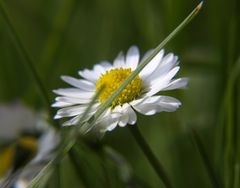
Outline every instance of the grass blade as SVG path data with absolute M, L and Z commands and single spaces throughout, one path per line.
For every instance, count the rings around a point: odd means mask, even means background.
M 172 184 L 166 172 L 166 171 L 163 166 L 157 158 L 153 152 L 150 147 L 147 143 L 139 130 L 138 126 L 136 125 L 132 126 L 128 126 L 130 130 L 131 133 L 135 139 L 141 149 L 145 155 L 151 165 L 154 169 L 158 176 L 162 181 L 167 188 L 173 188 Z
M 33 77 L 35 82 L 38 87 L 42 97 L 45 103 L 49 113 L 50 117 L 53 117 L 54 113 L 51 107 L 50 108 L 51 104 L 48 94 L 48 93 L 37 71 L 34 65 L 36 65 L 35 64 L 32 58 L 23 44 L 10 18 L 6 8 L 3 1 L 1 0 L 0 3 L 0 12 L 1 12 L 4 19 L 8 26 L 14 40 L 16 46 L 18 50 L 23 57 L 25 61 L 22 61 L 26 64 L 25 65 L 30 71 Z M 57 123 L 50 118 L 55 128 L 57 128 L 59 127 Z
M 227 85 L 226 94 L 224 100 L 224 109 L 226 116 L 226 130 L 225 135 L 226 141 L 224 157 L 225 163 L 224 171 L 226 184 L 229 187 L 233 187 L 235 175 L 235 166 L 239 161 L 237 156 L 239 151 L 238 150 L 238 132 L 237 107 L 237 97 L 236 95 L 237 81 L 239 77 L 240 73 L 240 56 L 234 65 L 231 72 L 231 76 L 229 78 Z
M 202 159 L 205 166 L 207 170 L 207 172 L 211 181 L 213 186 L 216 188 L 221 188 L 223 187 L 219 180 L 219 179 L 216 174 L 212 164 L 206 152 L 203 144 L 200 138 L 200 137 L 197 132 L 193 129 L 192 128 L 191 135 L 196 146 Z
M 42 52 L 41 59 L 41 66 L 42 72 L 46 73 L 47 77 L 48 79 L 51 74 L 55 59 L 55 62 L 59 51 L 59 47 L 60 49 L 62 45 L 62 39 L 63 41 L 65 35 L 69 28 L 69 26 L 72 20 L 72 18 L 76 10 L 78 1 L 76 0 L 66 0 L 62 1 L 59 9 L 56 14 L 55 18 L 53 20 L 51 30 L 48 37 Z
M 240 168 L 239 163 L 237 163 L 235 164 L 234 175 L 234 188 L 239 188 L 240 186 Z
M 52 160 L 40 171 L 40 172 L 30 183 L 28 186 L 28 188 L 44 187 L 44 186 L 47 182 L 48 178 L 50 177 L 54 170 L 54 166 L 56 158 Z
M 42 179 L 48 179 L 54 170 L 54 167 L 59 164 L 63 157 L 69 152 L 76 142 L 79 135 L 79 127 L 77 126 L 75 126 L 69 131 L 62 141 L 57 150 L 57 152 L 53 159 L 43 168 L 37 176 L 33 179 L 28 187 L 29 188 L 34 188 L 38 186 L 40 183 L 42 186 Z M 83 114 L 80 119 L 80 121 L 85 118 L 94 103 L 101 93 L 104 87 L 102 87 L 94 96 L 92 100 L 90 101 L 89 105 Z

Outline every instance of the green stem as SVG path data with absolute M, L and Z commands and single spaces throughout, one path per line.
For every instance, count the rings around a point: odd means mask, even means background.
M 231 74 L 228 79 L 227 84 L 226 92 L 224 98 L 223 108 L 223 112 L 225 112 L 226 116 L 225 138 L 226 136 L 224 157 L 225 162 L 224 171 L 225 183 L 226 187 L 233 187 L 234 181 L 235 176 L 234 175 L 235 171 L 234 170 L 235 164 L 239 162 L 237 157 L 238 153 L 238 140 L 237 142 L 238 134 L 238 129 L 237 108 L 238 108 L 236 104 L 238 104 L 237 99 L 238 99 L 236 94 L 237 92 L 238 79 L 240 74 L 240 57 L 238 57 L 238 59 L 234 65 L 231 71 L 230 70 Z
M 0 3 L 0 10 L 4 19 L 6 22 L 8 26 L 14 40 L 16 46 L 20 53 L 23 57 L 25 61 L 24 62 L 27 68 L 29 68 L 30 72 L 31 72 L 35 82 L 36 82 L 37 85 L 49 112 L 50 117 L 53 117 L 54 113 L 51 107 L 50 108 L 51 104 L 47 91 L 34 65 L 35 64 L 24 45 L 23 44 L 13 24 L 10 18 L 6 8 L 3 1 L 1 0 Z M 51 119 L 52 122 L 56 129 L 58 127 L 57 123 Z
M 194 141 L 194 143 L 195 143 L 200 155 L 207 170 L 207 172 L 209 176 L 211 182 L 214 187 L 219 188 L 223 188 L 222 183 L 220 183 L 219 179 L 216 174 L 210 159 L 209 158 L 207 154 L 203 144 L 200 138 L 200 137 L 197 132 L 193 129 L 192 130 L 191 134 Z
M 164 168 L 157 158 L 154 154 L 150 147 L 142 135 L 137 125 L 137 124 L 133 125 L 128 125 L 130 131 L 132 135 L 135 139 L 142 151 L 145 155 L 151 165 L 157 174 L 158 176 L 162 181 L 167 188 L 173 188 L 172 184 L 169 179 L 167 174 Z
M 47 79 L 52 73 L 52 68 L 55 67 L 55 63 L 57 58 L 58 53 L 60 49 L 63 45 L 62 44 L 64 40 L 64 38 L 69 28 L 70 23 L 73 19 L 72 18 L 76 10 L 78 1 L 76 0 L 64 0 L 60 6 L 59 10 L 57 12 L 52 24 L 53 25 L 50 32 L 45 45 L 41 56 L 41 67 L 40 67 L 43 72 L 45 73 Z
M 234 188 L 239 188 L 240 186 L 240 169 L 239 164 L 240 163 L 236 162 L 234 170 Z

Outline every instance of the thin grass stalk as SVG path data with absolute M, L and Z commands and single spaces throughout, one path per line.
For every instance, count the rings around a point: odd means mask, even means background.
M 75 12 L 77 7 L 76 5 L 78 1 L 76 0 L 66 0 L 64 1 L 63 1 L 56 15 L 53 20 L 51 29 L 43 48 L 40 59 L 38 68 L 42 74 L 43 72 L 44 74 L 42 81 L 43 80 L 45 84 L 45 87 L 48 87 L 51 82 L 53 77 L 52 74 L 57 68 L 57 64 L 59 56 L 59 50 L 60 52 L 62 45 L 63 47 L 64 38 L 66 34 L 69 29 L 69 26 L 72 20 L 72 18 Z M 29 92 L 34 83 L 30 82 L 30 83 L 27 89 L 26 94 L 30 98 L 32 97 L 33 93 Z
M 237 97 L 235 94 L 237 86 L 237 81 L 240 74 L 240 56 L 238 59 L 231 70 L 231 75 L 228 80 L 225 99 L 224 102 L 224 107 L 226 115 L 226 125 L 227 123 L 225 135 L 226 137 L 226 144 L 224 154 L 224 169 L 225 183 L 226 187 L 233 187 L 235 175 L 234 176 L 235 170 L 235 164 L 237 164 L 239 159 L 237 157 L 238 152 L 237 133 L 238 135 L 237 112 L 236 105 L 237 101 Z
M 208 156 L 200 137 L 197 132 L 193 129 L 191 131 L 191 135 L 193 140 L 200 155 L 205 167 L 206 167 L 207 172 L 209 177 L 212 184 L 215 188 L 223 188 L 223 186 L 213 167 L 212 163 Z
M 240 166 L 238 161 L 235 165 L 234 174 L 234 188 L 239 188 L 240 186 Z
M 80 181 L 81 181 L 85 188 L 91 188 L 88 182 L 89 181 L 84 180 L 87 178 L 85 178 L 86 174 L 82 171 L 82 167 L 77 156 L 78 155 L 76 150 L 75 152 L 76 149 L 73 147 L 69 152 L 68 154 L 73 168 Z
M 54 167 L 56 159 L 56 158 L 52 159 L 38 174 L 30 183 L 28 186 L 28 188 L 44 187 L 46 184 L 48 180 L 54 171 Z
M 237 128 L 238 123 L 237 116 L 237 100 L 238 98 L 237 93 L 237 89 L 236 84 L 232 82 L 231 87 L 227 87 L 229 95 L 227 104 L 228 103 L 225 107 L 226 113 L 226 124 L 225 141 L 226 141 L 224 154 L 225 158 L 224 164 L 225 164 L 224 168 L 225 184 L 227 188 L 232 188 L 234 185 L 234 179 L 235 167 L 237 151 L 237 132 L 238 126 Z M 230 12 L 227 21 L 228 21 L 226 29 L 227 33 L 226 38 L 227 40 L 225 45 L 226 47 L 224 55 L 226 56 L 227 70 L 227 76 L 232 74 L 233 68 L 236 62 L 235 60 L 236 56 L 235 54 L 238 53 L 238 47 L 237 43 L 239 30 L 238 29 L 238 14 L 237 5 L 237 1 L 233 1 L 229 6 Z M 228 78 L 227 81 L 228 83 Z
M 51 30 L 48 37 L 43 49 L 41 57 L 40 64 L 42 72 L 47 72 L 47 77 L 51 74 L 54 63 L 54 59 L 56 59 L 58 54 L 59 49 L 61 46 L 64 36 L 69 28 L 72 18 L 76 10 L 77 5 L 78 1 L 76 0 L 65 0 L 63 1 L 62 1 L 61 5 L 56 15 L 53 20 Z
M 57 188 L 61 188 L 62 187 L 61 184 L 62 186 L 61 181 L 61 164 L 57 163 L 59 164 L 55 165 L 55 167 L 54 171 L 52 175 L 52 179 L 51 177 L 53 185 L 53 186 Z
M 149 162 L 157 174 L 160 180 L 162 181 L 166 188 L 173 188 L 173 186 L 163 166 L 157 158 L 144 138 L 141 133 L 137 125 L 137 124 L 133 125 L 128 125 L 130 131 L 132 135 L 136 141 L 138 145 L 139 146 Z
M 226 151 L 230 151 L 229 145 L 227 145 L 227 148 L 221 147 L 225 144 L 224 139 L 224 135 L 232 129 L 225 131 L 227 130 L 225 126 L 227 118 L 227 114 L 226 109 L 228 109 L 230 99 L 232 94 L 231 94 L 235 84 L 236 88 L 238 83 L 238 81 L 237 80 L 240 74 L 240 57 L 238 57 L 238 59 L 230 71 L 231 73 L 228 78 L 228 80 L 226 84 L 226 88 L 224 92 L 222 103 L 221 103 L 219 112 L 218 117 L 218 123 L 219 125 L 216 136 L 217 136 L 216 140 L 216 144 L 215 144 L 217 148 L 216 151 L 216 157 L 220 157 L 222 159 L 217 159 L 218 162 L 217 162 L 219 166 L 223 166 L 221 165 L 224 164 L 225 174 L 226 174 L 226 170 L 227 166 L 226 161 L 228 157 L 228 155 Z M 235 156 L 237 157 L 236 161 L 236 162 L 240 162 L 237 159 L 239 159 L 239 149 L 238 145 L 240 145 L 239 141 L 236 141 L 236 147 L 235 145 L 236 150 L 236 154 Z M 237 134 L 239 130 L 236 130 L 234 134 Z M 220 170 L 224 171 L 221 167 L 219 170 Z M 234 137 L 238 138 L 238 136 L 237 135 Z M 225 160 L 225 165 L 224 163 Z
M 233 144 L 233 152 L 234 150 L 233 157 L 233 163 L 234 163 L 232 167 L 233 175 L 233 181 L 232 183 L 234 187 L 234 183 L 238 181 L 239 180 L 235 180 L 235 178 L 239 179 L 239 162 L 240 160 L 238 155 L 239 153 L 239 142 L 238 144 L 239 130 L 240 130 L 239 127 L 240 123 L 239 118 L 239 100 L 240 102 L 239 94 L 240 94 L 238 89 L 240 78 L 239 74 L 237 78 L 236 77 L 236 82 L 234 83 L 233 90 L 233 111 Z M 240 60 L 239 62 L 235 62 L 240 64 Z
M 60 164 L 59 163 L 66 154 L 72 149 L 76 142 L 79 135 L 79 128 L 80 127 L 76 126 L 72 128 L 64 138 L 58 148 L 57 152 L 53 158 L 40 172 L 31 182 L 28 188 L 34 188 L 41 184 L 41 180 L 44 178 L 47 178 L 44 176 L 48 175 L 48 179 L 49 178 L 53 171 L 56 165 Z M 99 96 L 103 90 L 104 86 L 94 95 L 87 108 L 81 117 L 80 120 L 85 119 L 88 113 L 91 109 L 96 100 Z
M 226 126 L 225 137 L 226 141 L 224 155 L 225 159 L 224 163 L 225 167 L 224 169 L 225 183 L 226 187 L 229 188 L 233 187 L 233 183 L 234 165 L 234 152 L 235 154 L 234 147 L 234 119 L 234 113 L 233 109 L 234 105 L 233 96 L 233 91 L 232 89 L 229 93 L 228 99 L 227 99 L 226 111 L 226 117 L 227 115 L 225 126 Z
M 11 20 L 7 10 L 3 1 L 4 0 L 0 0 L 0 11 L 4 19 L 7 24 L 14 41 L 15 44 L 18 50 L 24 59 L 25 66 L 26 66 L 31 73 L 36 84 L 44 101 L 50 117 L 54 117 L 54 113 L 51 107 L 51 103 L 49 98 L 47 90 L 44 85 L 34 65 L 36 64 L 34 62 L 28 51 L 21 40 L 19 35 L 12 21 Z M 50 118 L 55 128 L 57 128 L 59 127 L 57 123 Z

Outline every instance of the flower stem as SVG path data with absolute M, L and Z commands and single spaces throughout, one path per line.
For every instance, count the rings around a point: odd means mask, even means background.
M 157 158 L 154 154 L 150 147 L 142 135 L 136 123 L 134 126 L 130 125 L 128 126 L 130 131 L 132 135 L 135 139 L 142 151 L 145 155 L 151 165 L 157 174 L 158 176 L 162 181 L 165 186 L 165 187 L 169 188 L 173 188 L 172 183 L 171 183 L 169 178 L 164 168 Z
M 10 19 L 9 15 L 3 1 L 0 1 L 0 12 L 1 12 L 4 19 L 7 24 L 11 34 L 14 40 L 16 46 L 20 53 L 23 57 L 25 61 L 24 62 L 27 68 L 29 68 L 30 72 L 31 72 L 35 82 L 38 87 L 43 99 L 46 104 L 47 108 L 49 112 L 50 117 L 53 117 L 54 112 L 53 111 L 50 106 L 51 106 L 51 103 L 46 89 L 36 69 L 34 65 L 35 64 L 27 50 L 23 44 L 12 22 Z M 51 119 L 52 122 L 56 129 L 58 127 L 57 123 Z

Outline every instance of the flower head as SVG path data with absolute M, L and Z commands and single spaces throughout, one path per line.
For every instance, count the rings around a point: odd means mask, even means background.
M 184 88 L 188 82 L 188 78 L 183 78 L 173 79 L 179 70 L 180 69 L 179 65 L 178 57 L 171 53 L 164 56 L 164 50 L 161 50 L 126 87 L 117 98 L 113 101 L 111 105 L 101 116 L 96 122 L 95 127 L 102 132 L 113 130 L 117 125 L 123 127 L 128 124 L 135 124 L 137 120 L 136 111 L 145 115 L 152 115 L 162 111 L 171 112 L 176 110 L 181 104 L 177 99 L 168 96 L 156 95 L 160 91 Z M 78 79 L 68 76 L 61 76 L 62 80 L 73 86 L 73 88 L 58 89 L 53 91 L 60 97 L 56 97 L 55 102 L 52 106 L 61 108 L 55 116 L 55 119 L 66 117 L 73 117 L 62 125 L 76 125 L 88 106 L 92 98 L 98 90 L 104 86 L 104 88 L 99 97 L 91 109 L 84 121 L 87 121 L 97 110 L 100 104 L 105 102 L 139 65 L 140 56 L 138 48 L 136 46 L 132 46 L 128 51 L 126 57 L 121 52 L 111 65 L 107 60 L 94 66 L 92 70 L 86 69 L 78 72 L 82 78 Z M 150 54 L 151 50 L 144 55 L 143 59 L 147 58 Z

